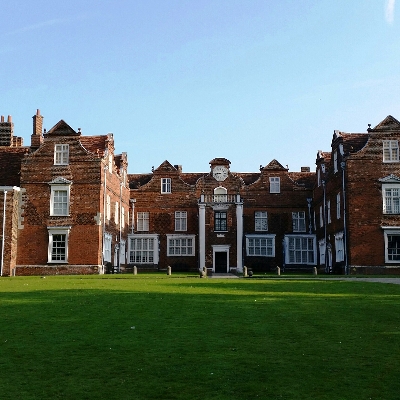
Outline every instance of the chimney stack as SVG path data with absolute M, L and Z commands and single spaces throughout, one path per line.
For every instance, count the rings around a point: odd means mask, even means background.
M 31 136 L 31 148 L 35 149 L 39 148 L 43 141 L 43 137 L 42 133 L 43 129 L 43 116 L 40 115 L 40 111 L 41 110 L 37 109 L 36 115 L 33 116 L 33 132 Z
M 14 125 L 12 122 L 12 120 L 11 116 L 8 116 L 7 121 L 6 123 L 4 116 L 1 116 L 0 123 L 0 146 L 8 146 L 6 147 L 12 146 L 13 141 L 13 137 Z

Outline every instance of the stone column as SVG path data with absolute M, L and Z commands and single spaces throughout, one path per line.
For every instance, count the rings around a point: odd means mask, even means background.
M 242 251 L 243 235 L 243 203 L 240 199 L 240 195 L 237 195 L 236 211 L 237 233 L 237 272 L 243 272 L 243 267 L 242 263 L 243 257 Z

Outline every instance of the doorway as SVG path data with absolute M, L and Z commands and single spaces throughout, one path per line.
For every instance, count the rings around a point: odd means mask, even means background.
M 228 264 L 227 260 L 228 256 L 228 252 L 222 251 L 217 251 L 214 256 L 215 272 L 218 273 L 226 273 L 229 271 L 227 270 Z

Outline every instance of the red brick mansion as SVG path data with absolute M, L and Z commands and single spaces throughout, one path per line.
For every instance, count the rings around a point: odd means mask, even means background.
M 389 116 L 376 126 L 363 133 L 334 132 L 330 152 L 317 151 L 315 173 L 305 166 L 300 172 L 291 172 L 274 159 L 251 174 L 231 171 L 229 159 L 217 157 L 205 164 L 204 173 L 183 172 L 182 167 L 166 161 L 146 174 L 127 174 L 127 153 L 114 154 L 114 135 L 85 136 L 62 120 L 47 132 L 43 128 L 43 118 L 38 110 L 34 118 L 30 146 L 24 146 L 22 138 L 15 136 L 11 117 L 0 119 L 0 222 L 1 276 L 61 274 L 99 274 L 115 270 L 120 272 L 129 271 L 135 266 L 139 270 L 164 270 L 169 266 L 176 271 L 196 271 L 205 267 L 217 273 L 242 273 L 245 266 L 255 272 L 282 270 L 310 270 L 315 267 L 321 272 L 347 274 L 400 274 L 400 161 L 399 154 L 400 122 Z

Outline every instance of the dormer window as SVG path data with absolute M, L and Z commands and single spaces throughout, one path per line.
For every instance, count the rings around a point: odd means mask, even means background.
M 54 165 L 68 165 L 69 163 L 69 145 L 67 144 L 55 144 L 54 151 Z
M 399 162 L 399 150 L 398 141 L 396 140 L 384 140 L 383 143 L 383 162 Z
M 161 181 L 161 193 L 165 194 L 166 193 L 171 193 L 171 178 L 162 178 Z

